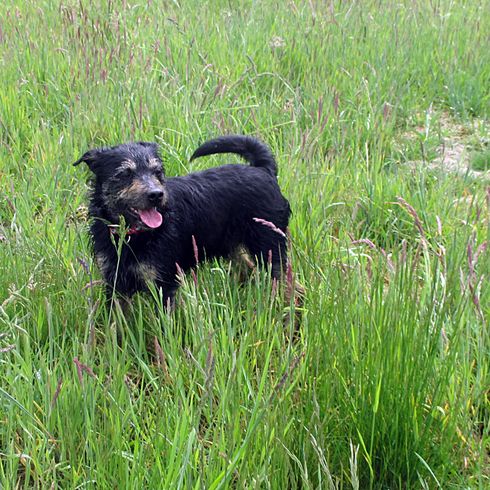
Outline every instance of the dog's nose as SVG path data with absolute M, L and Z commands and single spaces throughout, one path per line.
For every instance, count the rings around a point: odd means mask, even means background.
M 163 191 L 161 190 L 153 190 L 148 193 L 148 198 L 151 203 L 156 203 L 162 199 L 163 195 Z

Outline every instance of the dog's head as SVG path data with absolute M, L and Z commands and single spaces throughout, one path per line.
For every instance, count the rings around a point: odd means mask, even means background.
M 158 228 L 162 223 L 163 218 L 161 212 L 166 204 L 167 198 L 163 166 L 155 143 L 137 142 L 106 148 L 100 148 L 87 151 L 74 165 L 85 162 L 94 174 L 96 187 L 101 193 L 101 199 L 112 222 L 118 223 L 120 215 L 124 217 L 126 223 L 133 227 L 141 229 L 151 229 Z

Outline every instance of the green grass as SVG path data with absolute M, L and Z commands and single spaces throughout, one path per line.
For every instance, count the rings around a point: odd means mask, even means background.
M 0 482 L 1 488 L 357 488 L 490 488 L 489 246 L 489 191 L 484 181 L 404 164 L 408 160 L 431 161 L 441 141 L 440 117 L 449 115 L 457 121 L 488 120 L 490 104 L 489 0 L 466 2 L 333 2 L 123 1 L 3 1 L 0 7 Z M 187 276 L 179 293 L 177 311 L 169 316 L 154 305 L 159 295 L 138 297 L 128 318 L 104 308 L 100 277 L 91 255 L 82 205 L 86 202 L 88 172 L 71 164 L 89 147 L 140 138 L 160 143 L 168 176 L 231 161 L 219 156 L 188 163 L 189 154 L 208 137 L 230 132 L 258 135 L 270 144 L 280 164 L 280 183 L 292 206 L 292 261 L 295 275 L 307 288 L 299 339 L 283 321 L 289 310 L 282 288 L 274 296 L 267 273 L 254 274 L 244 285 L 226 260 L 199 267 L 196 281 Z
M 471 156 L 471 169 L 479 171 L 486 171 L 490 170 L 490 150 L 487 150 L 479 152 L 474 152 Z

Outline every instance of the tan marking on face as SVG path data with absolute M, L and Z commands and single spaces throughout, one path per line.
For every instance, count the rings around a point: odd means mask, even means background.
M 148 163 L 148 167 L 152 169 L 162 169 L 162 164 L 160 160 L 156 158 L 151 158 Z
M 162 185 L 162 184 L 158 179 L 156 176 L 151 176 L 151 179 L 154 184 L 159 187 L 163 186 Z
M 119 169 L 124 170 L 128 169 L 133 170 L 135 171 L 137 168 L 137 163 L 132 160 L 125 160 L 120 164 Z
M 135 180 L 127 187 L 122 189 L 117 195 L 118 199 L 123 200 L 127 200 L 133 198 L 137 198 L 145 193 L 145 187 L 143 183 L 139 180 Z

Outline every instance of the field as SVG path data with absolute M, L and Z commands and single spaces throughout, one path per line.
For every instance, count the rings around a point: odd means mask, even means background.
M 0 488 L 80 488 L 464 489 L 490 489 L 490 246 L 490 48 L 490 1 L 299 1 L 3 0 L 0 13 Z M 231 155 L 189 161 L 190 154 L 206 139 L 226 132 L 256 135 L 271 145 L 279 163 L 279 182 L 294 211 L 290 225 L 293 278 L 275 290 L 266 271 L 256 271 L 243 283 L 232 263 L 212 261 L 182 279 L 176 312 L 168 314 L 158 304 L 158 293 L 136 297 L 129 315 L 105 307 L 100 276 L 90 251 L 86 210 L 89 170 L 71 165 L 86 149 L 131 140 L 158 141 L 168 176 L 239 160 Z M 297 280 L 307 288 L 301 312 L 285 301 L 285 289 Z M 301 327 L 296 333 L 291 319 L 301 313 Z

